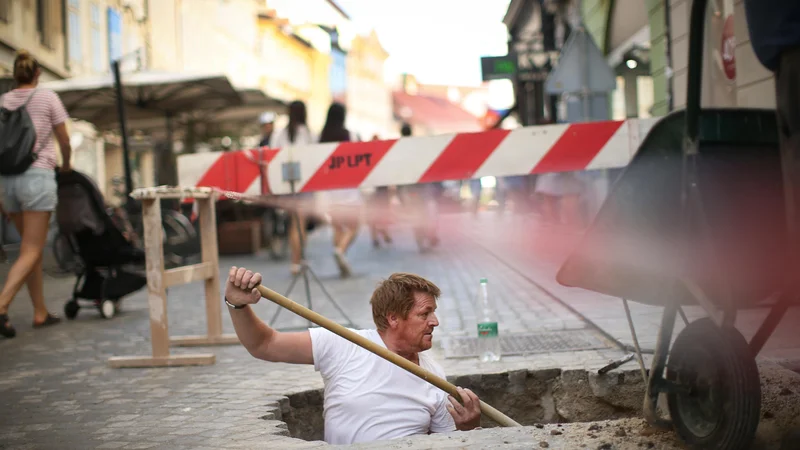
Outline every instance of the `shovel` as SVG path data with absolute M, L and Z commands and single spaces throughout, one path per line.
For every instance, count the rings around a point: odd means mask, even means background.
M 456 386 L 389 350 L 307 308 L 262 285 L 257 286 L 261 296 L 322 327 L 387 360 L 446 392 L 455 398 L 460 399 Z M 481 412 L 500 425 L 506 427 L 520 427 L 521 425 L 491 406 L 480 400 Z

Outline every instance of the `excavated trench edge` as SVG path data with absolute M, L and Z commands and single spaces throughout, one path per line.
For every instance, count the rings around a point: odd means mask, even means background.
M 600 376 L 594 371 L 576 370 L 546 369 L 542 370 L 521 370 L 492 374 L 477 374 L 448 377 L 448 381 L 458 386 L 471 389 L 484 401 L 524 426 L 532 426 L 538 424 L 584 422 L 641 417 L 641 408 L 645 387 L 638 370 L 617 371 Z M 309 441 L 323 441 L 323 396 L 321 388 L 272 398 L 266 415 L 260 417 L 273 423 L 275 433 Z M 496 423 L 484 417 L 481 424 L 482 428 L 498 427 Z

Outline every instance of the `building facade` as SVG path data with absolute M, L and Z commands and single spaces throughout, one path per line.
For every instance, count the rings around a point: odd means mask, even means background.
M 354 28 L 348 14 L 333 0 L 307 0 L 300 2 L 293 0 L 267 0 L 267 6 L 275 11 L 282 22 L 280 26 L 284 34 L 305 43 L 310 47 L 305 52 L 310 54 L 310 63 L 313 75 L 310 83 L 313 87 L 312 91 L 303 98 L 307 104 L 309 126 L 317 133 L 322 130 L 330 103 L 336 101 L 343 103 L 350 109 L 348 68 L 349 54 L 355 35 Z M 295 98 L 286 98 L 290 101 Z
M 38 59 L 42 67 L 42 76 L 41 81 L 45 82 L 64 78 L 70 76 L 65 43 L 66 39 L 65 35 L 66 29 L 62 14 L 64 4 L 62 0 L 7 0 L 0 3 L 0 40 L 4 44 L 0 48 L 0 70 L 4 78 L 11 75 L 15 53 L 19 49 L 26 49 Z
M 558 97 L 545 92 L 545 81 L 557 62 L 559 54 L 570 33 L 571 28 L 568 15 L 568 7 L 573 3 L 568 0 L 511 0 L 504 21 L 509 33 L 508 53 L 517 56 L 517 72 L 514 78 L 514 92 L 518 109 L 519 122 L 525 126 L 554 122 L 558 115 Z
M 329 80 L 330 55 L 320 52 L 308 41 L 294 33 L 287 19 L 279 18 L 280 10 L 259 15 L 259 58 L 257 66 L 258 86 L 264 91 L 286 103 L 296 100 L 306 103 L 309 126 L 315 130 L 321 129 L 331 98 Z M 283 126 L 287 119 L 284 115 L 277 125 Z
M 604 55 L 609 66 L 616 74 L 616 88 L 609 96 L 609 116 L 616 120 L 638 117 L 658 117 L 685 106 L 688 66 L 690 0 L 652 0 L 634 1 L 612 0 L 511 0 L 505 21 L 510 35 L 509 49 L 529 53 L 518 63 L 525 76 L 517 82 L 516 93 L 522 121 L 526 124 L 539 123 L 539 118 L 551 116 L 547 95 L 541 92 L 540 79 L 546 76 L 572 26 L 567 10 L 579 10 L 578 23 L 584 26 Z M 732 107 L 775 107 L 773 75 L 758 62 L 750 45 L 743 0 L 721 0 L 708 3 L 703 44 L 704 55 L 702 101 L 703 106 Z
M 14 85 L 10 80 L 16 50 L 25 49 L 35 56 L 42 66 L 41 83 L 66 78 L 108 74 L 111 60 L 143 47 L 145 42 L 146 20 L 146 0 L 7 0 L 0 2 L 0 50 L 0 75 L 5 81 L 2 85 L 3 90 L 11 89 Z M 113 178 L 122 174 L 121 149 L 109 142 L 89 124 L 81 121 L 69 121 L 68 126 L 73 148 L 72 165 L 94 179 L 104 194 L 110 193 Z M 143 185 L 150 185 L 152 177 L 148 178 L 148 172 L 152 172 L 152 163 L 148 167 L 147 154 L 142 165 L 147 170 L 136 172 Z
M 363 140 L 367 140 L 376 135 L 384 140 L 396 134 L 396 127 L 393 119 L 392 104 L 392 91 L 385 81 L 384 72 L 385 62 L 389 55 L 383 47 L 376 33 L 372 30 L 369 34 L 356 36 L 352 43 L 351 49 L 348 56 L 346 70 L 346 98 L 348 109 L 348 116 L 347 127 Z
M 606 54 L 610 65 L 618 72 L 618 88 L 615 94 L 615 118 L 640 117 L 651 101 L 652 116 L 661 116 L 672 110 L 685 107 L 688 70 L 689 22 L 692 0 L 647 0 L 643 2 L 624 2 L 620 0 L 583 0 L 581 9 L 587 27 Z M 734 107 L 757 107 L 774 108 L 774 76 L 758 62 L 751 47 L 744 8 L 744 0 L 723 0 L 708 3 L 703 44 L 704 55 L 702 101 L 703 106 Z
M 398 130 L 401 124 L 406 123 L 412 127 L 412 132 L 415 136 L 457 133 L 477 132 L 483 130 L 483 119 L 478 115 L 472 113 L 463 107 L 456 96 L 452 95 L 453 90 L 445 86 L 432 86 L 419 83 L 413 75 L 404 74 L 398 89 L 393 92 L 393 100 L 394 116 L 398 124 Z M 448 92 L 452 94 L 448 99 Z

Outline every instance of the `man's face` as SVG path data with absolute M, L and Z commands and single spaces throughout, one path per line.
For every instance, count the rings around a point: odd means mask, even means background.
M 414 293 L 415 302 L 406 319 L 397 318 L 397 328 L 398 340 L 403 343 L 407 351 L 417 353 L 432 348 L 432 335 L 434 328 L 439 325 L 435 312 L 437 306 L 435 300 L 429 294 L 419 293 Z
M 273 130 L 274 124 L 270 122 L 271 123 L 266 123 L 262 125 L 262 131 L 264 135 L 266 135 L 270 134 Z

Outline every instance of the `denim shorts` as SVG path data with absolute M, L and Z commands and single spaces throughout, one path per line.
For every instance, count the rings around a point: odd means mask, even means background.
M 16 213 L 24 211 L 54 211 L 57 204 L 57 185 L 54 170 L 34 167 L 19 175 L 0 177 L 0 187 L 3 209 L 9 213 Z

